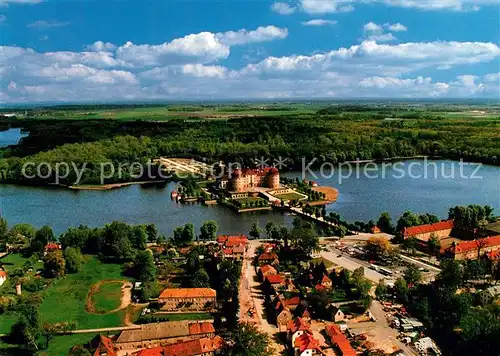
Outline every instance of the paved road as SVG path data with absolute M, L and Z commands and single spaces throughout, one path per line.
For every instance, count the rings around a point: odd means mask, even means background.
M 375 283 L 378 283 L 380 279 L 385 279 L 389 281 L 393 281 L 393 278 L 384 275 L 369 268 L 369 263 L 352 257 L 348 255 L 348 254 L 334 248 L 330 248 L 329 252 L 323 251 L 319 254 L 324 258 L 338 265 L 343 267 L 348 270 L 353 271 L 360 267 L 365 267 L 365 277 Z M 339 258 L 338 256 L 342 254 Z

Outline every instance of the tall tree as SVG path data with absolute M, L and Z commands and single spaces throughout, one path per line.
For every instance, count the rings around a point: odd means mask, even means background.
M 67 247 L 64 251 L 64 258 L 66 267 L 66 271 L 70 273 L 75 273 L 79 271 L 84 261 L 83 255 L 81 253 L 79 249 L 71 247 Z
M 379 218 L 377 224 L 381 231 L 385 233 L 392 233 L 393 231 L 392 221 L 389 213 L 387 212 L 383 212 Z
M 417 284 L 421 282 L 422 276 L 420 271 L 415 265 L 411 264 L 410 264 L 405 271 L 403 277 L 406 282 L 408 286 L 414 286 Z
M 146 230 L 148 241 L 148 242 L 153 243 L 157 241 L 158 236 L 158 232 L 155 224 L 151 223 L 146 225 Z
M 254 221 L 249 232 L 249 234 L 252 238 L 257 239 L 259 239 L 262 231 L 262 229 L 261 229 L 258 221 Z
M 66 263 L 63 257 L 62 251 L 56 250 L 58 251 L 53 251 L 46 254 L 43 259 L 44 265 L 44 272 L 46 276 L 51 277 L 60 277 L 65 275 L 66 267 Z
M 154 281 L 156 277 L 156 268 L 154 262 L 153 254 L 148 250 L 138 252 L 136 257 L 134 263 L 135 274 L 138 279 L 145 282 Z
M 213 220 L 204 221 L 200 229 L 201 234 L 200 235 L 200 239 L 205 240 L 215 240 L 217 235 L 218 227 L 217 222 Z
M 231 334 L 231 338 L 233 342 L 233 346 L 226 350 L 228 356 L 266 356 L 272 354 L 269 345 L 269 336 L 265 333 L 259 331 L 255 325 L 244 323 L 240 323 Z

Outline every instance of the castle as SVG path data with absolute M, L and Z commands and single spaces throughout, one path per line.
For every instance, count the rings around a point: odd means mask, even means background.
M 279 173 L 278 169 L 274 168 L 264 168 L 262 169 L 237 169 L 232 172 L 232 175 L 229 181 L 230 186 L 230 190 L 237 192 L 246 192 L 249 188 L 258 187 L 266 187 L 272 189 L 279 189 L 280 185 L 280 180 Z

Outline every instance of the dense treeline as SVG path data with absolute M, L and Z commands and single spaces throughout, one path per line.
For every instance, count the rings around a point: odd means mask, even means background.
M 153 157 L 161 155 L 168 156 L 191 157 L 213 161 L 239 162 L 245 165 L 253 165 L 252 160 L 258 157 L 274 158 L 285 157 L 290 168 L 300 168 L 303 158 L 309 161 L 316 157 L 315 166 L 325 162 L 337 163 L 351 160 L 382 159 L 420 155 L 436 156 L 495 164 L 499 164 L 500 150 L 500 121 L 496 119 L 442 119 L 431 117 L 390 120 L 381 119 L 384 115 L 350 111 L 323 115 L 279 117 L 248 117 L 229 120 L 171 120 L 164 122 L 101 120 L 23 120 L 23 128 L 31 134 L 21 140 L 20 144 L 0 151 L 0 168 L 3 180 L 22 181 L 21 168 L 25 162 L 48 162 L 52 164 L 63 162 L 87 163 L 88 169 L 80 183 L 97 183 L 96 176 L 100 163 L 111 162 L 118 164 L 136 161 L 146 163 Z M 112 177 L 111 182 L 126 181 L 129 177 Z M 64 183 L 70 184 L 75 175 L 71 173 Z M 53 177 L 48 176 L 44 182 L 53 182 Z

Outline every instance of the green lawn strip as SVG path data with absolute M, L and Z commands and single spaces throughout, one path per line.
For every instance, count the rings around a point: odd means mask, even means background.
M 0 315 L 0 334 L 7 334 L 11 332 L 11 329 L 14 324 L 18 321 L 19 316 L 15 313 L 11 312 L 7 312 L 7 313 Z
M 28 258 L 24 257 L 20 254 L 15 253 L 11 253 L 6 256 L 0 259 L 0 263 L 6 271 L 11 271 L 15 269 L 15 268 L 22 267 L 28 260 Z
M 121 303 L 121 294 L 122 296 L 121 288 L 123 283 L 119 281 L 115 281 L 101 284 L 98 291 L 92 297 L 92 301 L 97 313 L 105 313 L 115 309 L 119 307 Z
M 80 329 L 97 328 L 119 326 L 123 325 L 123 311 L 102 315 L 88 313 L 85 308 L 87 296 L 90 289 L 94 284 L 102 280 L 111 279 L 117 279 L 126 280 L 121 274 L 121 266 L 116 264 L 111 264 L 103 263 L 91 256 L 89 259 L 78 273 L 69 275 L 54 282 L 48 289 L 43 292 L 44 299 L 41 305 L 40 310 L 41 317 L 43 322 L 51 323 L 64 322 L 76 322 L 76 327 Z
M 73 346 L 85 344 L 97 335 L 97 333 L 93 334 L 85 334 L 65 335 L 57 336 L 49 342 L 49 345 L 47 349 L 43 350 L 38 353 L 39 356 L 65 356 L 69 354 L 69 351 Z
M 284 194 L 278 194 L 274 196 L 282 200 L 299 200 L 304 199 L 304 196 L 300 194 L 294 193 L 288 193 Z

